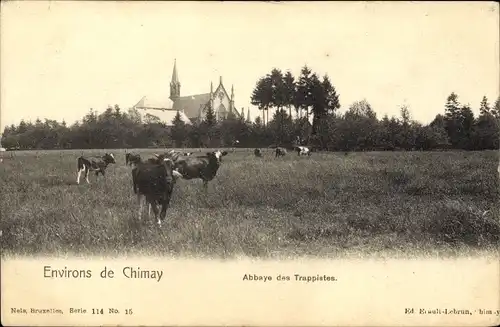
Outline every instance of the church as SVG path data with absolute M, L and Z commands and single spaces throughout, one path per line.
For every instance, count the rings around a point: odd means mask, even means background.
M 243 107 L 239 112 L 236 108 L 234 102 L 234 86 L 231 87 L 231 94 L 229 95 L 220 76 L 219 84 L 214 91 L 212 81 L 210 84 L 210 92 L 208 93 L 181 96 L 181 85 L 177 71 L 176 62 L 174 59 L 174 64 L 170 86 L 170 97 L 159 101 L 145 96 L 144 95 L 134 107 L 140 112 L 143 117 L 148 114 L 158 117 L 164 123 L 168 126 L 173 126 L 172 122 L 178 111 L 182 120 L 189 125 L 200 122 L 205 118 L 206 112 L 209 107 L 213 108 L 217 120 L 224 119 L 232 114 L 237 118 L 245 118 Z

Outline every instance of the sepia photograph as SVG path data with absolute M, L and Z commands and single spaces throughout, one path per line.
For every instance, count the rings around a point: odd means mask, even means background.
M 495 2 L 337 2 L 1 1 L 0 238 L 2 257 L 2 323 L 71 325 L 98 324 L 306 325 L 435 324 L 467 323 L 472 326 L 500 322 L 500 165 L 499 160 L 500 122 L 499 5 Z M 395 320 L 387 319 L 373 301 L 364 303 L 375 320 L 350 307 L 356 302 L 346 293 L 368 298 L 387 288 L 387 300 L 397 313 Z M 329 295 L 347 303 L 342 315 L 326 314 Z M 431 286 L 443 288 L 439 304 L 423 304 Z M 254 321 L 251 311 L 232 303 L 240 299 L 261 303 Z M 16 293 L 25 287 L 39 297 L 30 301 Z M 413 297 L 397 287 L 411 277 Z M 169 304 L 170 318 L 160 315 L 164 296 Z M 171 298 L 171 289 L 184 290 L 186 299 Z M 204 307 L 190 321 L 184 313 L 197 307 Z M 314 298 L 317 305 L 300 310 L 307 297 Z M 127 300 L 126 291 L 137 300 L 112 309 Z M 144 305 L 137 297 L 142 293 L 150 297 Z M 290 295 L 281 303 L 272 294 Z M 199 297 L 201 292 L 212 298 L 206 303 Z M 233 295 L 221 295 L 223 287 Z

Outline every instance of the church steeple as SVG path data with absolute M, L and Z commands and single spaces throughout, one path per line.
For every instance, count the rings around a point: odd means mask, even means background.
M 234 111 L 232 110 L 236 111 L 236 108 L 234 106 L 234 85 L 232 85 L 231 90 L 230 107 L 230 112 Z M 242 115 L 243 117 L 243 112 Z
M 181 85 L 178 76 L 176 65 L 176 59 L 174 59 L 174 64 L 171 82 L 170 85 L 170 98 L 173 102 L 174 100 L 180 97 L 180 89 Z

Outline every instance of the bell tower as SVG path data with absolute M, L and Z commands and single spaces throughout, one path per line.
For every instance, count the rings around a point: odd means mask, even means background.
M 176 65 L 176 59 L 174 59 L 174 64 L 172 76 L 170 84 L 170 99 L 175 102 L 176 99 L 180 97 L 180 91 L 181 85 L 179 81 Z

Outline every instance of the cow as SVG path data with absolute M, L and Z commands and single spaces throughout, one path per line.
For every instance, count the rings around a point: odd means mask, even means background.
M 160 226 L 165 218 L 167 209 L 168 209 L 174 186 L 176 181 L 181 175 L 173 169 L 174 164 L 172 160 L 166 158 L 160 163 L 152 163 L 146 162 L 137 164 L 132 171 L 133 191 L 137 196 L 139 207 L 138 217 L 141 221 L 144 199 L 148 206 L 148 218 L 150 218 L 150 210 L 152 209 L 158 224 Z M 161 205 L 161 212 L 158 211 L 158 205 Z
M 284 156 L 285 156 L 287 152 L 285 148 L 279 147 L 277 147 L 275 151 L 275 157 Z
M 175 170 L 179 172 L 182 176 L 182 178 L 187 180 L 199 178 L 203 180 L 203 185 L 204 189 L 207 189 L 208 183 L 210 181 L 215 177 L 222 161 L 222 157 L 227 155 L 229 153 L 226 151 L 220 151 L 218 150 L 213 152 L 209 152 L 204 156 L 192 156 L 179 159 L 175 163 Z
M 299 146 L 295 147 L 296 152 L 297 150 L 298 156 L 305 155 L 309 156 L 311 155 L 311 151 L 308 147 L 302 146 Z
M 80 179 L 82 171 L 86 180 L 89 185 L 90 183 L 88 178 L 88 174 L 90 171 L 94 171 L 97 177 L 101 173 L 105 178 L 105 171 L 108 165 L 116 163 L 113 153 L 106 153 L 102 156 L 94 157 L 86 157 L 82 156 L 77 159 L 77 184 L 80 184 Z
M 141 162 L 142 160 L 139 154 L 127 153 L 126 152 L 125 157 L 126 165 L 136 165 L 136 164 Z
M 256 148 L 254 151 L 254 155 L 257 157 L 262 157 L 262 153 L 260 149 Z
M 186 153 L 175 151 L 176 150 L 171 150 L 171 151 L 164 153 L 160 154 L 154 153 L 154 157 L 148 159 L 148 162 L 153 163 L 160 163 L 166 158 L 167 158 L 171 159 L 174 163 L 178 160 L 182 158 L 190 156 L 193 153 L 184 152 Z

